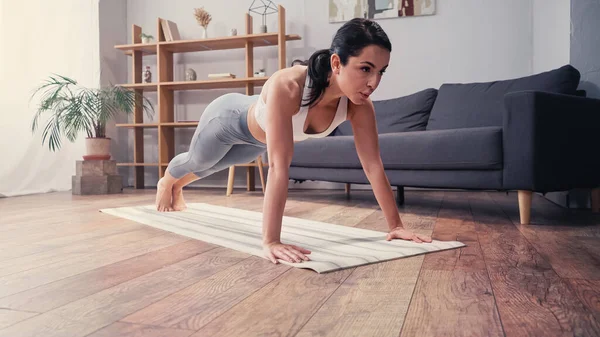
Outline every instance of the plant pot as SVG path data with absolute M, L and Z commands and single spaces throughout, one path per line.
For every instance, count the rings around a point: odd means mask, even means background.
M 146 44 L 150 43 L 151 39 L 148 37 L 142 37 L 142 43 Z
M 110 151 L 110 144 L 111 138 L 86 138 L 85 141 L 86 149 L 86 153 L 83 157 L 84 160 L 108 160 L 111 158 Z

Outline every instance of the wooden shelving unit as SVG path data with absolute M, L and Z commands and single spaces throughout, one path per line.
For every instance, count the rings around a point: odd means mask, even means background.
M 246 34 L 237 36 L 191 40 L 166 41 L 159 17 L 157 21 L 157 41 L 153 43 L 141 43 L 142 28 L 136 25 L 132 25 L 132 44 L 114 46 L 131 57 L 132 67 L 131 83 L 121 84 L 123 87 L 132 89 L 139 93 L 156 92 L 158 97 L 157 106 L 158 122 L 144 123 L 141 101 L 136 105 L 133 116 L 133 121 L 129 123 L 117 124 L 117 127 L 131 128 L 134 138 L 134 163 L 118 163 L 119 166 L 135 167 L 134 188 L 144 188 L 144 169 L 149 166 L 158 168 L 159 177 L 163 176 L 169 162 L 175 155 L 175 144 L 174 137 L 176 128 L 196 127 L 198 122 L 176 122 L 174 116 L 174 91 L 221 89 L 246 88 L 246 95 L 254 95 L 254 87 L 264 85 L 269 77 L 253 77 L 254 48 L 259 47 L 278 46 L 278 69 L 286 68 L 286 42 L 302 39 L 297 35 L 285 35 L 285 8 L 278 5 L 278 32 L 270 33 L 252 34 L 252 17 L 247 13 L 245 18 Z M 243 78 L 190 81 L 173 81 L 173 57 L 175 53 L 200 52 L 245 48 L 246 71 Z M 158 163 L 144 163 L 144 142 L 143 133 L 145 128 L 158 128 Z M 142 58 L 148 55 L 157 55 L 157 75 L 155 83 L 142 83 Z M 247 167 L 247 190 L 255 190 L 254 169 L 258 164 L 263 165 L 258 157 L 256 162 L 235 166 Z M 230 167 L 230 186 L 235 167 Z M 226 193 L 231 193 L 229 185 Z

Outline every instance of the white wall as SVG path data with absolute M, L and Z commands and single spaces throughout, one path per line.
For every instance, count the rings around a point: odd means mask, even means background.
M 75 172 L 75 161 L 82 158 L 84 152 L 83 137 L 74 144 L 66 141 L 61 151 L 56 153 L 50 152 L 46 144 L 42 147 L 40 133 L 32 135 L 30 126 L 37 102 L 29 100 L 33 89 L 53 73 L 69 76 L 86 86 L 97 86 L 99 81 L 98 40 L 98 0 L 25 0 L 21 1 L 3 0 L 0 4 L 0 94 L 0 109 L 3 113 L 0 136 L 0 151 L 3 163 L 0 167 L 0 196 L 10 196 L 59 190 L 69 190 L 71 186 L 71 177 Z
M 0 29 L 2 26 L 2 22 L 4 22 L 3 17 L 3 13 L 4 1 L 2 0 L 0 0 Z M 4 34 L 1 33 L 3 31 L 0 31 L 0 42 L 0 46 L 4 45 Z M 4 64 L 4 54 L 6 53 L 0 52 L 0 65 L 3 64 Z M 4 71 L 3 67 L 0 67 L 0 72 L 2 72 Z M 0 103 L 1 105 L 1 100 Z M 1 48 L 0 50 L 1 52 Z
M 101 70 L 100 82 L 102 86 L 105 86 L 128 82 L 130 78 L 127 64 L 131 59 L 122 52 L 113 47 L 118 44 L 125 44 L 129 43 L 129 35 L 127 35 L 127 2 L 120 0 L 101 0 L 99 3 L 99 17 L 102 18 L 99 23 L 99 47 Z M 114 127 L 115 123 L 127 123 L 128 117 L 124 115 L 120 115 L 107 124 L 107 137 L 111 137 L 111 152 L 112 158 L 118 162 L 133 162 L 133 142 L 129 140 L 133 138 L 133 133 L 130 129 Z M 119 173 L 123 178 L 123 185 L 127 186 L 131 168 L 125 167 L 119 167 Z
M 532 74 L 532 1 L 515 0 L 497 1 L 463 0 L 459 1 L 437 0 L 436 15 L 410 18 L 397 18 L 378 21 L 390 37 L 393 47 L 390 67 L 372 99 L 377 100 L 406 95 L 428 87 L 438 88 L 443 82 L 464 82 L 496 80 Z M 208 37 L 225 36 L 231 28 L 237 28 L 240 33 L 244 32 L 244 15 L 252 1 L 246 0 L 212 1 L 204 0 L 177 0 L 177 6 L 171 6 L 160 0 L 128 0 L 127 25 L 136 24 L 156 36 L 156 18 L 161 17 L 176 22 L 183 39 L 200 38 L 201 30 L 193 18 L 193 8 L 203 6 L 214 17 L 208 29 Z M 285 7 L 287 16 L 286 29 L 288 33 L 301 35 L 302 41 L 288 42 L 288 64 L 295 58 L 308 58 L 315 50 L 329 47 L 333 36 L 342 23 L 328 24 L 328 0 L 280 0 L 275 2 Z M 229 50 L 175 55 L 175 80 L 183 80 L 186 67 L 194 68 L 201 80 L 210 72 L 230 72 L 240 75 L 244 74 L 244 50 Z M 179 92 L 176 98 L 176 118 L 197 120 L 207 104 L 225 90 Z M 254 68 L 266 67 L 267 74 L 272 74 L 277 68 L 277 48 L 261 48 L 256 50 Z M 146 161 L 157 161 L 156 135 L 150 130 L 147 134 Z M 227 169 L 196 183 L 202 186 L 225 186 Z M 193 130 L 178 130 L 176 152 L 186 151 Z M 307 182 L 293 187 L 341 187 L 339 184 Z M 146 185 L 154 185 L 158 179 L 155 170 L 146 170 Z M 149 65 L 156 77 L 156 57 L 145 57 L 144 62 Z M 271 15 L 268 22 L 268 30 L 276 31 L 277 16 Z M 236 177 L 236 186 L 243 186 L 246 178 L 242 171 Z M 260 18 L 255 16 L 254 23 L 255 32 L 260 24 Z
M 570 55 L 570 20 L 571 0 L 533 0 L 533 54 L 532 58 L 533 72 L 537 73 L 549 70 L 563 65 L 569 63 Z

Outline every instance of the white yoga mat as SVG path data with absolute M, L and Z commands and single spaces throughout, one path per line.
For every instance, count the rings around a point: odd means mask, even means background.
M 279 259 L 281 263 L 299 268 L 306 268 L 322 273 L 379 262 L 465 246 L 462 242 L 454 241 L 434 241 L 430 243 L 416 243 L 404 240 L 385 241 L 387 233 L 284 216 L 281 237 L 283 243 L 292 244 L 311 250 L 310 260 L 299 263 L 290 263 Z M 193 203 L 183 212 L 157 212 L 154 205 L 105 209 L 99 211 L 131 220 L 160 229 L 264 258 L 262 247 L 262 213 L 202 203 Z

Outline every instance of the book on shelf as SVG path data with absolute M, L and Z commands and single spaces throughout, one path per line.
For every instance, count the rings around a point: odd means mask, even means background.
M 169 20 L 161 19 L 161 25 L 164 33 L 165 39 L 165 41 L 172 41 L 181 40 L 181 38 L 176 24 L 173 22 Z
M 229 73 L 216 73 L 212 74 L 208 74 L 208 78 L 212 79 L 229 78 L 236 78 L 236 75 Z

